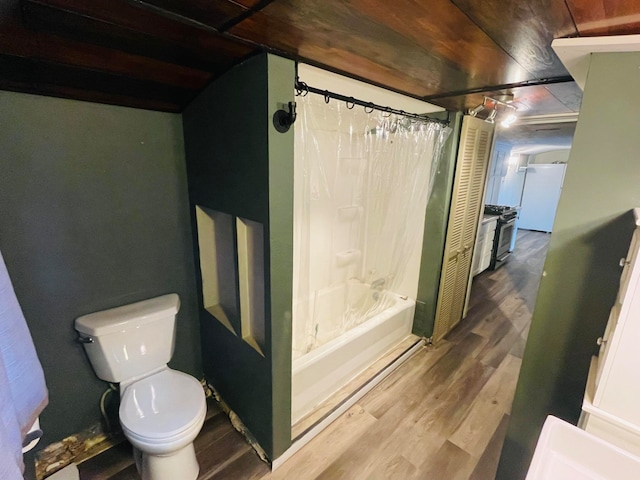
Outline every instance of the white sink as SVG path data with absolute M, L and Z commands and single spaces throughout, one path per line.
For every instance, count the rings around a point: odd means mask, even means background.
M 553 416 L 549 416 L 546 420 L 540 435 L 532 461 L 526 479 L 527 480 L 640 480 L 640 458 L 585 431 Z

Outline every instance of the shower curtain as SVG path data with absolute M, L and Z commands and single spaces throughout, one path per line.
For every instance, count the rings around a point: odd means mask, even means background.
M 21 309 L 15 294 L 1 252 L 0 254 L 0 480 L 15 480 L 22 479 L 23 464 L 22 455 L 22 442 L 27 432 L 46 405 L 48 398 L 43 372 Z
M 426 206 L 442 147 L 451 129 L 440 123 L 420 121 L 378 111 L 368 112 L 362 108 L 336 101 L 326 102 L 321 96 L 309 95 L 299 98 L 299 121 L 295 124 L 294 218 L 293 355 L 295 359 L 335 338 L 389 307 L 394 301 L 390 293 L 416 296 L 419 263 L 410 259 L 419 259 Z

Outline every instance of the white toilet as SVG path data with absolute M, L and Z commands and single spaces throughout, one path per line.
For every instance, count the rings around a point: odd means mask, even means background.
M 134 454 L 139 472 L 143 480 L 195 480 L 199 472 L 193 442 L 204 423 L 206 408 L 204 391 L 199 381 L 187 374 L 170 369 L 167 365 L 173 354 L 175 335 L 175 318 L 181 302 L 175 293 L 83 316 L 76 319 L 75 328 L 79 333 L 90 361 L 98 377 L 106 381 L 120 384 L 121 400 L 119 415 L 124 434 L 134 447 Z

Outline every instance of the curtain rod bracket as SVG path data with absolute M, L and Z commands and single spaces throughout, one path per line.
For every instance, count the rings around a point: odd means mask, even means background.
M 280 109 L 275 112 L 273 116 L 273 123 L 276 130 L 281 133 L 286 133 L 294 123 L 297 117 L 296 106 L 296 102 L 288 102 L 288 113 L 286 110 Z

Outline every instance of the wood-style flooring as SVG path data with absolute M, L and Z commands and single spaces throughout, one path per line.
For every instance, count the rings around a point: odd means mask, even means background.
M 251 446 L 247 443 L 242 435 L 234 429 L 225 413 L 214 403 L 209 403 L 208 417 L 194 444 L 200 468 L 199 480 L 257 479 L 262 477 L 270 471 L 270 467 L 260 459 Z M 140 480 L 132 455 L 131 447 L 127 442 L 123 442 L 118 445 L 78 465 L 80 473 L 80 480 Z
M 262 479 L 266 480 L 379 479 L 493 480 L 507 426 L 511 405 L 549 238 L 547 233 L 519 231 L 515 252 L 505 266 L 495 271 L 485 271 L 474 279 L 467 317 L 437 346 L 424 348 L 365 396 L 354 406 L 274 472 L 263 463 L 215 405 L 194 445 L 201 468 L 199 479 Z M 125 442 L 79 465 L 81 480 L 139 480 L 131 458 L 130 448 Z

